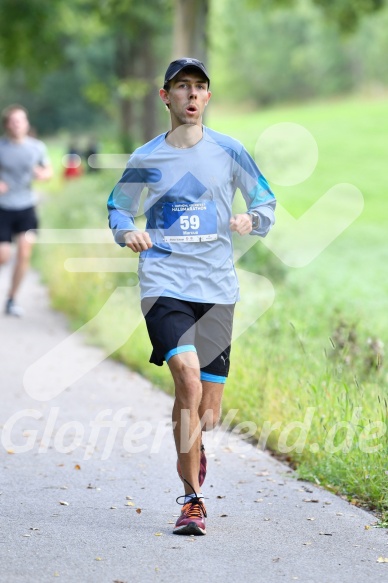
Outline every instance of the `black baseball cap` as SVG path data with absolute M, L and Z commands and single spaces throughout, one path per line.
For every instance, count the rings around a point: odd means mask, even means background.
M 168 67 L 165 75 L 164 84 L 165 85 L 175 77 L 179 72 L 185 68 L 192 67 L 198 68 L 205 76 L 207 79 L 209 87 L 210 85 L 210 81 L 209 76 L 203 63 L 196 59 L 192 58 L 184 58 L 173 61 Z

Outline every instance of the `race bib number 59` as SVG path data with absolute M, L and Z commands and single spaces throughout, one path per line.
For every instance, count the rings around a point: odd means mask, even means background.
M 216 205 L 214 201 L 208 200 L 194 203 L 165 203 L 163 207 L 164 225 L 164 240 L 167 242 L 192 242 L 211 241 L 217 239 L 217 218 Z

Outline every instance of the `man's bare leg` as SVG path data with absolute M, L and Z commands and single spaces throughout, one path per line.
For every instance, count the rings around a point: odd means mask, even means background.
M 203 431 L 209 431 L 215 428 L 220 421 L 221 411 L 221 405 L 224 387 L 224 383 L 218 383 L 206 381 L 202 381 L 202 397 L 199 409 L 199 417 L 201 421 Z
M 200 488 L 198 478 L 199 474 L 200 460 L 201 432 L 199 409 L 202 397 L 202 386 L 198 358 L 196 352 L 187 352 L 171 357 L 168 363 L 175 383 L 175 399 L 172 416 L 174 427 L 174 435 L 177 453 L 183 478 L 189 483 L 184 482 L 185 494 L 192 494 L 193 492 L 189 485 L 194 489 L 195 493 L 200 493 Z
M 20 233 L 17 238 L 17 247 L 14 271 L 12 276 L 11 285 L 9 293 L 9 298 L 14 298 L 27 271 L 29 267 L 33 243 L 25 237 L 26 233 Z

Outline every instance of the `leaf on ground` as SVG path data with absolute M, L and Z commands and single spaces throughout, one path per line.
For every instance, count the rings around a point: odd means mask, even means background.
M 221 499 L 225 498 L 225 495 L 217 495 L 217 499 Z
M 59 571 L 58 573 L 57 571 L 53 573 L 54 578 L 55 577 L 59 577 Z
M 101 561 L 104 560 L 100 557 L 96 557 L 95 560 L 97 561 Z
M 365 525 L 364 529 L 367 530 L 368 530 L 372 527 L 369 525 Z
M 60 499 L 59 503 L 60 505 L 69 506 L 69 503 L 65 501 L 61 501 Z
M 74 467 L 75 470 L 81 470 L 81 466 L 78 464 L 77 463 Z
M 226 517 L 229 515 L 225 514 L 221 514 L 220 517 Z
M 110 509 L 117 509 L 117 507 L 115 506 L 111 506 Z
M 157 532 L 153 534 L 155 535 L 153 536 L 163 536 L 163 533 L 159 532 Z
M 141 514 L 142 511 L 141 508 L 137 508 L 136 511 L 136 513 Z
M 8 449 L 7 452 L 9 454 L 14 454 L 15 453 L 14 450 L 10 449 Z
M 268 476 L 270 475 L 268 471 L 260 471 L 262 472 L 258 472 L 257 471 L 256 476 Z
M 312 499 L 307 498 L 303 499 L 303 502 L 310 503 L 319 503 L 319 500 L 317 499 Z
M 261 498 L 254 500 L 254 502 L 259 503 L 263 502 L 263 499 Z
M 130 501 L 127 501 L 125 505 L 128 506 L 134 506 L 134 503 Z
M 315 517 L 308 517 L 307 520 L 310 521 L 314 521 L 315 519 Z
M 126 496 L 126 500 L 132 500 L 134 499 L 130 496 Z
M 386 557 L 384 557 L 380 556 L 377 560 L 378 563 L 388 563 L 388 558 Z

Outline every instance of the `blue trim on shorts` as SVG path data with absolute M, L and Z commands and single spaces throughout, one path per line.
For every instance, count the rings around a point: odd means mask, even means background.
M 171 357 L 181 353 L 188 352 L 197 352 L 195 346 L 193 345 L 182 345 L 184 346 L 179 346 L 167 352 L 164 357 L 166 362 L 168 362 Z
M 200 375 L 200 379 L 206 381 L 223 384 L 227 381 L 227 377 L 218 375 L 216 375 L 201 371 Z

